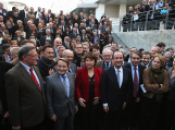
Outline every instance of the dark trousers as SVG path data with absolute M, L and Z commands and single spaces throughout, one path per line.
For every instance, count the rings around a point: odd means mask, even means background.
M 85 108 L 81 107 L 80 108 L 81 121 L 82 127 L 83 130 L 97 130 L 97 121 L 98 117 L 97 119 L 98 113 L 98 109 L 99 105 L 93 105 L 93 102 L 92 101 L 88 101 L 88 103 L 86 103 L 86 107 Z
M 127 126 L 128 127 L 136 127 L 137 123 L 137 120 L 139 112 L 139 103 L 134 102 L 136 101 L 136 98 L 133 97 L 131 103 L 127 105 L 129 106 L 126 107 L 126 116 L 127 120 L 126 118 Z
M 54 122 L 54 130 L 64 130 L 62 129 L 67 130 L 73 130 L 74 128 L 73 124 L 74 120 L 74 115 L 70 115 L 66 118 L 62 119 L 57 118 L 56 122 Z
M 101 127 L 105 130 L 119 130 L 121 125 L 122 114 L 123 112 L 122 107 L 117 110 L 113 111 L 115 110 L 110 110 L 110 106 L 109 109 L 108 113 L 104 112 L 104 116 L 103 127 Z
M 21 128 L 21 130 L 44 130 L 44 126 L 43 122 L 41 123 L 36 125 L 28 128 Z
M 138 128 L 137 130 L 156 130 L 157 122 L 159 115 L 161 104 L 160 102 L 156 102 L 154 98 L 150 99 L 152 98 L 142 97 L 142 99 L 140 103 L 140 111 L 139 115 Z
M 173 101 L 169 100 L 167 103 L 166 107 L 166 111 L 165 124 L 164 130 L 170 130 L 172 125 L 173 129 L 174 130 L 175 130 L 175 101 Z

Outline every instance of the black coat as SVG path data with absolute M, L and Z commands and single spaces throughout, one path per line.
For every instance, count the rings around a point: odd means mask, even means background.
M 129 69 L 125 67 L 123 67 L 123 82 L 121 86 L 121 88 L 119 88 L 117 78 L 117 76 L 114 69 L 114 66 L 113 66 L 108 69 L 104 70 L 101 79 L 101 97 L 102 103 L 108 103 L 109 109 L 115 111 L 122 107 L 125 101 L 127 104 L 129 103 L 132 96 L 133 89 L 133 85 L 132 80 L 131 73 Z
M 1 61 L 0 62 L 0 99 L 2 103 L 3 110 L 3 114 L 9 109 L 7 109 L 6 94 L 4 86 L 5 84 L 4 80 L 4 76 L 7 71 L 13 67 L 13 65 L 7 62 Z
M 46 39 L 46 35 L 44 36 L 42 36 L 40 40 L 40 45 L 43 46 L 44 46 Z M 54 39 L 52 35 L 50 35 L 51 39 L 51 45 L 53 45 L 53 43 Z

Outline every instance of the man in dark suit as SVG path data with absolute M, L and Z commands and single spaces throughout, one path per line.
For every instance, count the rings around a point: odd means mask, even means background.
M 74 26 L 73 31 L 70 35 L 71 39 L 76 38 L 78 36 L 77 31 L 77 30 Z
M 8 63 L 3 61 L 0 61 L 0 129 L 4 129 L 2 127 L 2 122 L 3 118 L 7 118 L 8 117 L 4 116 L 8 114 L 8 110 L 6 98 L 6 94 L 4 84 L 5 86 L 4 77 L 5 73 L 13 67 L 13 64 Z
M 113 53 L 110 49 L 106 48 L 102 51 L 102 56 L 103 60 L 99 61 L 96 63 L 96 67 L 101 68 L 102 70 L 112 67 L 110 66 L 114 66 L 113 65 L 112 57 Z
M 79 18 L 79 22 L 82 22 L 84 19 L 83 12 L 80 12 Z
M 66 130 L 73 130 L 73 126 L 74 116 L 77 111 L 78 111 L 78 107 L 76 106 L 75 95 L 75 74 L 71 73 L 67 73 L 69 67 L 69 63 L 67 59 L 63 58 L 62 58 L 57 61 L 56 70 L 56 71 L 58 71 L 51 75 L 46 78 L 46 87 L 47 91 L 46 92 L 48 111 L 50 119 L 54 121 L 54 130 L 63 130 L 64 127 L 65 129 Z
M 45 29 L 43 28 L 43 24 L 41 23 L 38 24 L 37 33 L 37 39 L 41 39 L 41 37 L 45 35 Z
M 172 55 L 173 54 L 169 51 L 165 51 L 167 52 L 164 52 L 163 56 L 165 57 L 165 64 L 164 69 L 167 69 L 172 67 L 173 66 L 173 62 L 171 61 Z
M 104 127 L 102 127 L 106 130 L 119 130 L 120 128 L 121 123 L 121 119 L 123 111 L 127 105 L 130 101 L 132 94 L 133 85 L 132 82 L 132 78 L 130 70 L 122 66 L 124 60 L 123 53 L 120 51 L 116 51 L 113 55 L 113 60 L 114 66 L 112 66 L 108 69 L 103 71 L 103 73 L 101 79 L 101 95 L 103 106 L 104 112 L 105 110 L 104 121 Z
M 13 68 L 5 74 L 5 87 L 7 96 L 7 102 L 10 115 L 10 121 L 13 130 L 42 130 L 43 126 L 43 122 L 46 115 L 46 106 L 45 95 L 44 91 L 43 80 L 38 69 L 38 68 L 34 66 L 37 65 L 37 59 L 38 61 L 37 53 L 35 49 L 35 47 L 28 46 L 24 46 L 19 50 L 18 54 L 19 60 L 20 58 L 20 63 Z
M 85 28 L 84 30 L 83 28 L 81 31 L 81 38 L 82 42 L 85 40 L 86 32 Z
M 127 56 L 124 58 L 124 62 L 125 61 L 129 63 L 131 62 L 131 58 L 130 57 L 132 52 L 138 49 L 135 47 L 131 47 L 130 49 L 129 47 L 129 52 Z
M 1 15 L 6 18 L 7 16 L 7 10 L 3 8 L 3 3 L 0 3 L 0 15 Z
M 27 5 L 26 7 L 25 5 L 24 10 L 20 10 L 19 16 L 21 20 L 23 23 L 24 26 L 24 18 L 27 17 L 28 9 Z
M 127 127 L 131 128 L 129 129 L 136 128 L 138 112 L 139 110 L 139 103 L 141 99 L 142 89 L 141 91 L 140 85 L 143 84 L 142 79 L 143 72 L 145 68 L 145 67 L 140 64 L 141 55 L 139 51 L 133 51 L 131 54 L 131 63 L 125 64 L 127 65 L 123 66 L 129 69 L 132 76 L 132 79 L 133 89 L 131 101 L 126 108 L 127 115 L 126 113 L 127 121 Z
M 93 37 L 91 38 L 91 42 L 94 44 L 98 44 L 99 46 L 100 42 L 100 39 L 97 34 L 97 31 L 94 31 L 93 33 Z
M 77 67 L 73 62 L 72 64 L 74 56 L 74 55 L 72 50 L 67 49 L 63 51 L 63 57 L 67 59 L 69 62 L 69 67 L 68 72 L 71 73 L 75 73 L 76 75 L 77 71 Z
M 91 30 L 96 30 L 97 28 L 97 24 L 95 24 L 95 20 L 91 20 L 91 26 L 90 24 Z
M 49 18 L 53 18 L 51 19 L 54 20 L 54 16 L 55 17 L 53 13 L 52 14 L 50 9 L 48 10 Z
M 51 42 L 51 45 L 53 45 L 54 38 L 53 37 L 51 34 L 50 29 L 46 29 L 46 35 L 41 37 L 40 42 L 41 46 L 44 46 L 45 45 L 45 41 L 48 40 L 52 41 Z

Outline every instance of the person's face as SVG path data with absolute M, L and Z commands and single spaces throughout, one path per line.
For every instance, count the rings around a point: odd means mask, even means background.
M 129 56 L 131 56 L 131 53 L 134 51 L 136 51 L 136 48 L 131 48 L 129 51 Z
M 12 55 L 13 59 L 17 58 L 18 56 L 18 50 L 16 48 L 14 51 L 14 54 Z
M 117 45 L 116 44 L 112 44 L 111 46 L 111 50 L 114 51 L 117 49 Z
M 153 60 L 152 65 L 152 67 L 155 69 L 160 69 L 162 67 L 160 59 L 157 57 Z
M 46 32 L 47 36 L 50 36 L 50 31 L 48 31 Z
M 88 47 L 85 45 L 83 45 L 83 52 L 86 54 L 88 51 Z
M 14 47 L 18 47 L 18 44 L 15 42 L 10 46 Z
M 104 51 L 102 55 L 103 59 L 104 62 L 108 63 L 112 60 L 112 56 L 111 51 Z
M 0 17 L 0 22 L 3 22 L 3 17 Z
M 7 55 L 11 55 L 10 51 L 11 47 L 10 47 L 6 49 L 5 48 L 4 53 L 6 53 Z
M 59 60 L 56 66 L 56 68 L 57 72 L 61 75 L 63 75 L 67 72 L 69 68 L 67 64 L 68 63 L 63 62 L 65 61 Z
M 42 53 L 45 55 L 43 55 L 45 59 L 52 60 L 53 60 L 54 55 L 54 51 L 53 48 L 46 48 L 44 52 Z
M 173 57 L 174 53 L 174 50 L 170 50 L 170 51 Z
M 158 49 L 156 47 L 152 47 L 151 51 L 150 51 L 152 58 L 157 52 L 158 54 Z
M 116 68 L 120 68 L 122 66 L 124 59 L 123 58 L 123 54 L 120 52 L 115 52 L 113 60 L 114 65 Z
M 25 61 L 28 66 L 33 66 L 37 65 L 37 62 L 38 58 L 37 53 L 35 49 L 32 50 L 28 52 L 30 53 L 26 56 L 23 56 L 23 61 Z
M 143 5 L 146 5 L 147 3 L 147 1 L 145 0 L 143 0 Z
M 43 12 L 45 12 L 45 8 L 43 8 Z
M 135 54 L 133 54 L 131 58 L 131 63 L 134 64 L 132 65 L 136 67 L 140 62 L 140 58 L 139 55 Z
M 160 49 L 161 54 L 163 52 L 165 47 L 163 45 Z
M 65 47 L 64 47 L 60 48 L 60 50 L 58 52 L 58 54 L 62 59 L 63 55 L 62 56 L 64 49 L 65 51 Z
M 76 33 L 76 28 L 73 28 L 73 32 Z
M 41 8 L 38 8 L 39 13 L 41 10 Z
M 73 53 L 71 52 L 67 52 L 65 56 L 63 57 L 66 58 L 69 62 L 69 64 L 72 63 L 73 59 Z
M 97 57 L 99 57 L 100 52 L 99 49 L 95 49 L 95 47 L 92 51 L 92 55 L 93 54 Z
M 76 49 L 75 50 L 77 54 L 82 54 L 83 52 L 83 46 L 81 44 L 77 44 L 79 45 L 76 45 Z
M 165 59 L 166 62 L 170 61 L 171 57 L 172 57 L 171 54 L 166 54 L 164 55 Z
M 61 40 L 56 40 L 54 43 L 54 48 L 58 48 L 57 47 L 62 45 L 62 44 Z
M 26 5 L 25 10 L 28 11 L 28 7 Z
M 82 60 L 81 61 L 82 68 L 86 66 L 84 59 Z
M 0 4 L 0 9 L 4 8 L 3 7 L 3 4 Z
M 112 38 L 110 37 L 109 36 L 108 42 L 112 42 Z
M 145 55 L 145 53 L 142 57 L 142 63 L 145 65 L 149 64 L 151 57 L 150 55 Z
M 90 69 L 94 67 L 95 65 L 95 60 L 88 58 L 85 60 L 85 63 L 88 69 Z
M 21 37 L 21 33 L 19 32 L 15 34 L 19 37 L 20 35 Z

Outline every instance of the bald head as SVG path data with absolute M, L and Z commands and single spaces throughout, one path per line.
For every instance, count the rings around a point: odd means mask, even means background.
M 74 56 L 73 51 L 72 51 L 68 49 L 67 49 L 63 51 L 63 57 L 67 59 L 69 62 L 69 64 L 72 63 Z

